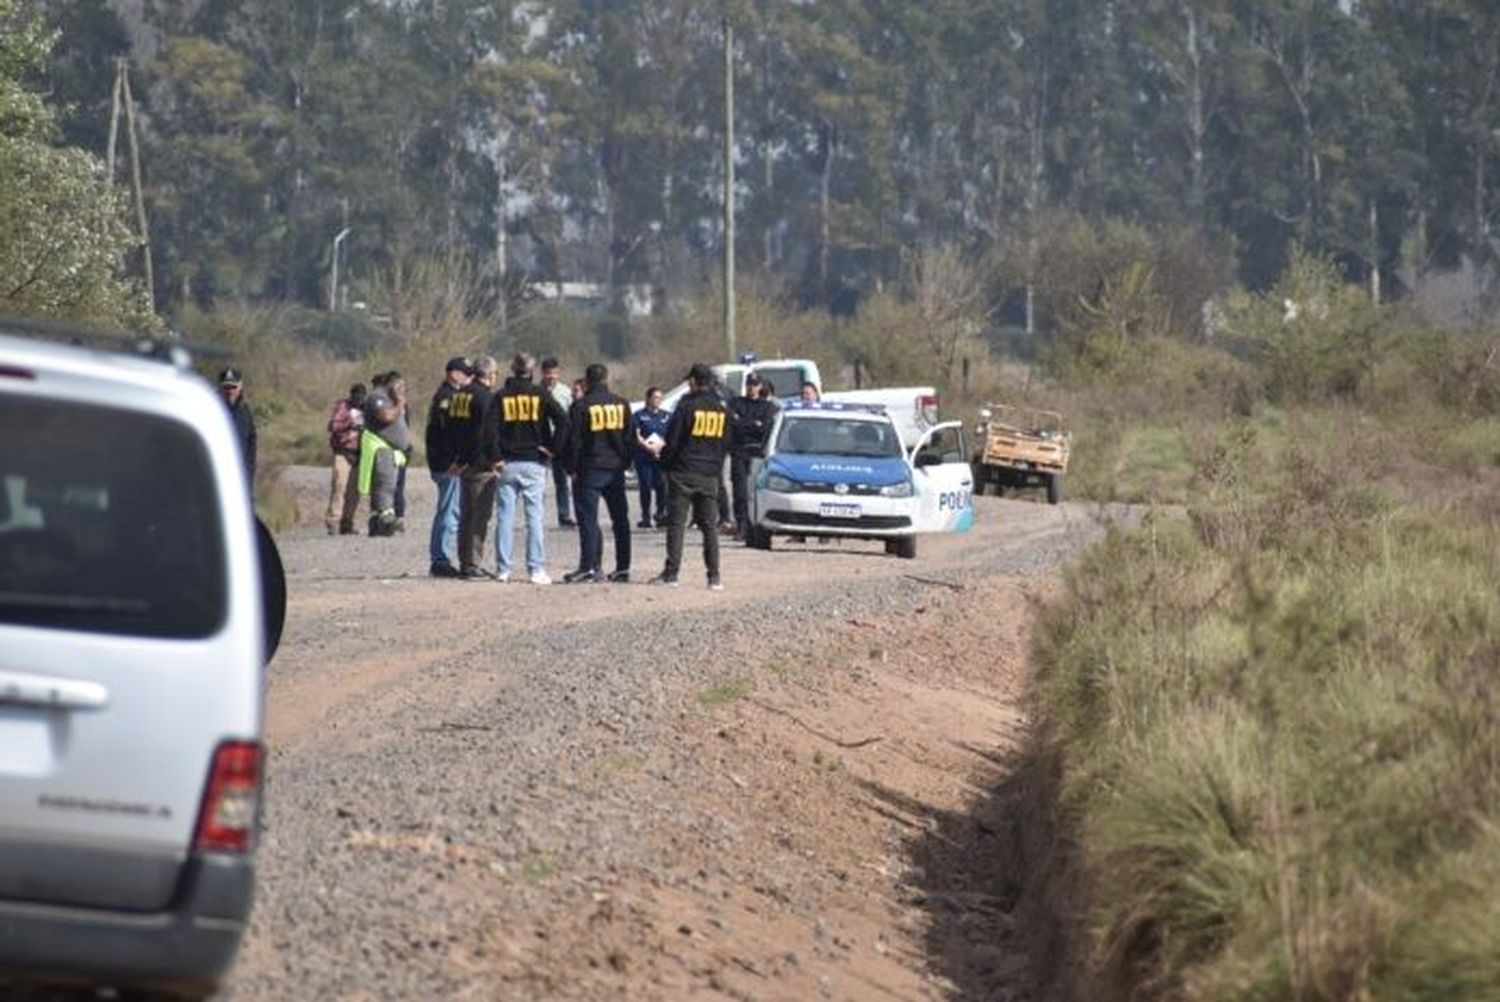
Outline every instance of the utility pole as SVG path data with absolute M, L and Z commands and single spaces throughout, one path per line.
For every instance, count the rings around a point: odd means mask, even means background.
M 339 261 L 341 244 L 351 231 L 351 227 L 345 226 L 334 238 L 332 246 L 332 256 L 329 301 L 329 311 L 334 313 L 338 308 L 339 284 Z
M 128 145 L 131 186 L 143 259 L 143 281 L 149 309 L 154 313 L 154 271 L 147 214 L 145 210 L 136 124 L 133 111 L 133 99 L 129 85 L 128 59 L 121 57 L 116 60 L 116 73 L 112 95 L 110 127 L 107 150 L 107 185 L 113 186 L 118 125 L 123 110 Z
M 733 36 L 730 18 L 726 11 L 723 22 L 725 119 L 724 172 L 724 326 L 728 361 L 736 359 L 735 313 L 735 201 Z

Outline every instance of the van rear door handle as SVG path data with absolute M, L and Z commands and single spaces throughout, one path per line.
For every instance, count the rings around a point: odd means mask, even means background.
M 5 705 L 72 710 L 97 710 L 105 708 L 109 702 L 108 690 L 104 685 L 91 681 L 59 678 L 0 669 L 0 707 Z

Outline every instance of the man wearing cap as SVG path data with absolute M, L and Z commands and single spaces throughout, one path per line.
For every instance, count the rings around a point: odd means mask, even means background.
M 724 589 L 720 574 L 718 531 L 718 499 L 725 456 L 728 448 L 729 414 L 723 401 L 714 390 L 714 373 L 708 365 L 698 362 L 688 371 L 689 392 L 678 402 L 669 423 L 661 454 L 669 485 L 669 512 L 666 565 L 653 584 L 677 586 L 689 509 L 702 532 L 708 588 L 716 591 Z
M 253 490 L 256 468 L 257 434 L 253 415 L 249 406 L 243 399 L 243 376 L 237 368 L 226 368 L 220 373 L 218 381 L 222 398 L 228 408 L 240 443 L 241 453 L 246 469 L 248 480 Z
M 458 356 L 447 361 L 445 378 L 431 398 L 425 433 L 425 446 L 430 475 L 437 489 L 437 493 L 429 543 L 430 575 L 436 577 L 455 577 L 459 573 L 451 556 L 456 547 L 461 489 L 460 469 L 453 452 L 453 436 L 449 418 L 468 416 L 451 414 L 453 408 L 467 406 L 473 398 L 455 396 L 470 383 L 473 374 L 469 359 Z
M 771 425 L 775 418 L 778 405 L 767 396 L 760 376 L 753 372 L 746 376 L 744 395 L 733 400 L 730 405 L 732 424 L 730 438 L 730 477 L 733 496 L 734 531 L 742 536 L 748 527 L 749 489 L 748 476 L 752 458 L 762 450 Z

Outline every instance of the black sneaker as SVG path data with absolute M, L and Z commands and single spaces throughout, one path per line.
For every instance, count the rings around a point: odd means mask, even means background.
M 653 528 L 652 522 L 648 519 L 641 519 L 636 525 L 637 528 L 644 529 L 649 529 Z
M 606 580 L 610 583 L 628 583 L 630 578 L 630 573 L 628 569 L 621 570 L 617 569 L 609 574 Z
M 724 591 L 724 586 L 722 580 L 718 575 L 710 575 L 707 579 L 707 586 L 709 590 L 716 591 Z
M 560 528 L 577 528 L 577 521 L 569 519 L 571 520 L 560 520 L 558 524 Z
M 456 578 L 460 576 L 460 571 L 456 569 L 451 565 L 446 563 L 435 563 L 430 566 L 429 576 L 436 578 Z
M 603 580 L 598 570 L 591 569 L 586 570 L 576 570 L 563 575 L 563 581 L 567 584 L 582 584 L 597 583 Z
M 677 576 L 670 576 L 664 572 L 651 579 L 650 584 L 657 586 L 672 587 L 677 587 L 679 583 Z
M 475 566 L 462 569 L 457 572 L 457 576 L 466 581 L 478 581 L 491 579 L 493 575 L 479 567 Z

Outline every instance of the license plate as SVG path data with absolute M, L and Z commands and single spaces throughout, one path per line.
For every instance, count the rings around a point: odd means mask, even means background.
M 843 519 L 860 519 L 862 512 L 861 506 L 857 504 L 833 503 L 821 503 L 819 507 L 819 515 L 824 518 Z

